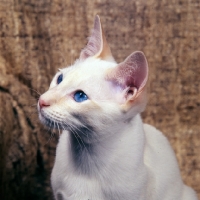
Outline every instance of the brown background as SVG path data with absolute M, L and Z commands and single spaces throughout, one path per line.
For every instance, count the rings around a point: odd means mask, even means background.
M 200 196 L 200 88 L 200 4 L 199 0 L 131 0 L 127 1 L 89 0 L 72 1 L 68 0 L 0 0 L 0 199 L 12 200 L 17 199 L 23 200 L 28 199 L 46 200 L 53 199 L 49 183 L 49 175 L 51 171 L 55 155 L 55 148 L 57 141 L 57 136 L 51 137 L 52 132 L 41 125 L 38 120 L 36 108 L 37 97 L 47 89 L 52 77 L 57 70 L 74 62 L 79 55 L 81 49 L 85 46 L 96 14 L 100 15 L 107 38 L 113 53 L 117 61 L 122 61 L 131 53 L 136 50 L 144 51 L 148 60 L 150 69 L 149 86 L 149 103 L 146 110 L 143 114 L 144 121 L 156 126 L 168 137 L 176 153 L 184 181 L 195 189 Z

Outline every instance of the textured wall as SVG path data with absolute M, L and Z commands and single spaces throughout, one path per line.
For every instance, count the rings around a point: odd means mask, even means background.
M 199 85 L 200 79 L 200 51 L 199 47 L 200 43 L 199 31 L 200 27 L 200 2 L 196 0 L 176 0 L 147 0 L 114 1 L 98 0 L 80 0 L 76 1 L 64 0 L 0 0 L 0 160 L 0 198 L 8 200 L 17 199 L 32 199 L 43 200 L 52 198 L 49 182 L 49 174 L 52 168 L 57 140 L 57 136 L 51 137 L 52 132 L 42 126 L 37 119 L 36 106 L 38 95 L 47 89 L 53 75 L 57 70 L 72 63 L 79 55 L 81 49 L 85 46 L 92 27 L 94 16 L 99 13 L 109 43 L 116 60 L 120 62 L 135 50 L 141 50 L 145 53 L 148 60 L 150 69 L 149 86 L 149 103 L 146 110 L 143 114 L 144 121 L 154 125 L 164 132 L 172 144 L 178 159 L 184 181 L 191 186 L 200 194 L 200 89 Z

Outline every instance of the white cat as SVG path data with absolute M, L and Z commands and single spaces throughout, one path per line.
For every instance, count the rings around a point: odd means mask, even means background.
M 42 122 L 48 126 L 63 130 L 57 147 L 56 158 L 51 178 L 52 187 L 56 200 L 198 200 L 195 192 L 184 184 L 181 178 L 180 173 L 175 155 L 169 143 L 162 133 L 153 127 L 142 122 L 140 114 L 144 109 L 146 104 L 146 85 L 148 74 L 148 65 L 145 57 L 142 52 L 133 52 L 124 62 L 117 64 L 113 58 L 109 47 L 103 33 L 99 17 L 96 15 L 93 31 L 86 48 L 82 50 L 80 57 L 72 66 L 62 69 L 56 74 L 51 83 L 49 90 L 40 97 L 38 104 L 39 117 Z

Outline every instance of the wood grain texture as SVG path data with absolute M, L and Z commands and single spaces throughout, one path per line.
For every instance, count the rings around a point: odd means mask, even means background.
M 58 138 L 58 134 L 51 138 L 52 132 L 45 128 L 39 122 L 36 111 L 36 103 L 39 96 L 37 92 L 42 93 L 47 89 L 52 77 L 58 68 L 70 65 L 79 56 L 81 49 L 85 46 L 96 14 L 100 15 L 104 30 L 114 56 L 118 62 L 122 61 L 135 50 L 142 50 L 148 59 L 150 71 L 149 82 L 149 102 L 146 110 L 143 114 L 144 121 L 156 126 L 168 137 L 176 153 L 184 181 L 195 189 L 200 196 L 200 72 L 200 14 L 200 2 L 196 0 L 172 0 L 150 1 L 141 0 L 121 1 L 93 0 L 95 1 L 83 0 L 74 1 L 66 0 L 0 0 L 0 160 L 0 199 L 12 200 L 21 199 L 35 199 L 39 200 L 52 199 L 49 178 L 55 156 L 55 148 Z

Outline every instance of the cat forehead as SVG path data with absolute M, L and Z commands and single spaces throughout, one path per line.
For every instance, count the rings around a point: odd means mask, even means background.
M 79 78 L 80 81 L 82 79 L 80 78 L 86 79 L 92 77 L 99 77 L 103 76 L 106 70 L 110 68 L 114 68 L 117 64 L 114 62 L 105 61 L 100 59 L 93 58 L 89 58 L 84 61 L 76 61 L 75 64 L 62 70 L 63 75 L 69 78 L 70 79 L 75 79 L 75 77 Z
M 50 89 L 51 88 L 57 85 L 57 80 L 59 75 L 63 73 L 63 82 L 65 83 L 65 87 L 62 83 L 58 85 L 63 85 L 63 87 L 75 88 L 81 85 L 95 84 L 95 82 L 99 82 L 100 81 L 104 78 L 106 70 L 110 68 L 114 68 L 117 64 L 117 63 L 94 58 L 89 58 L 84 61 L 81 61 L 77 60 L 74 65 L 61 69 L 59 71 L 54 77 L 50 85 Z
M 74 66 L 77 70 L 77 72 L 84 72 L 84 74 L 87 73 L 89 75 L 93 74 L 102 73 L 109 68 L 112 68 L 116 66 L 116 63 L 94 58 L 92 57 L 91 57 L 87 59 L 83 62 L 79 62 L 81 61 L 76 62 L 75 66 Z

